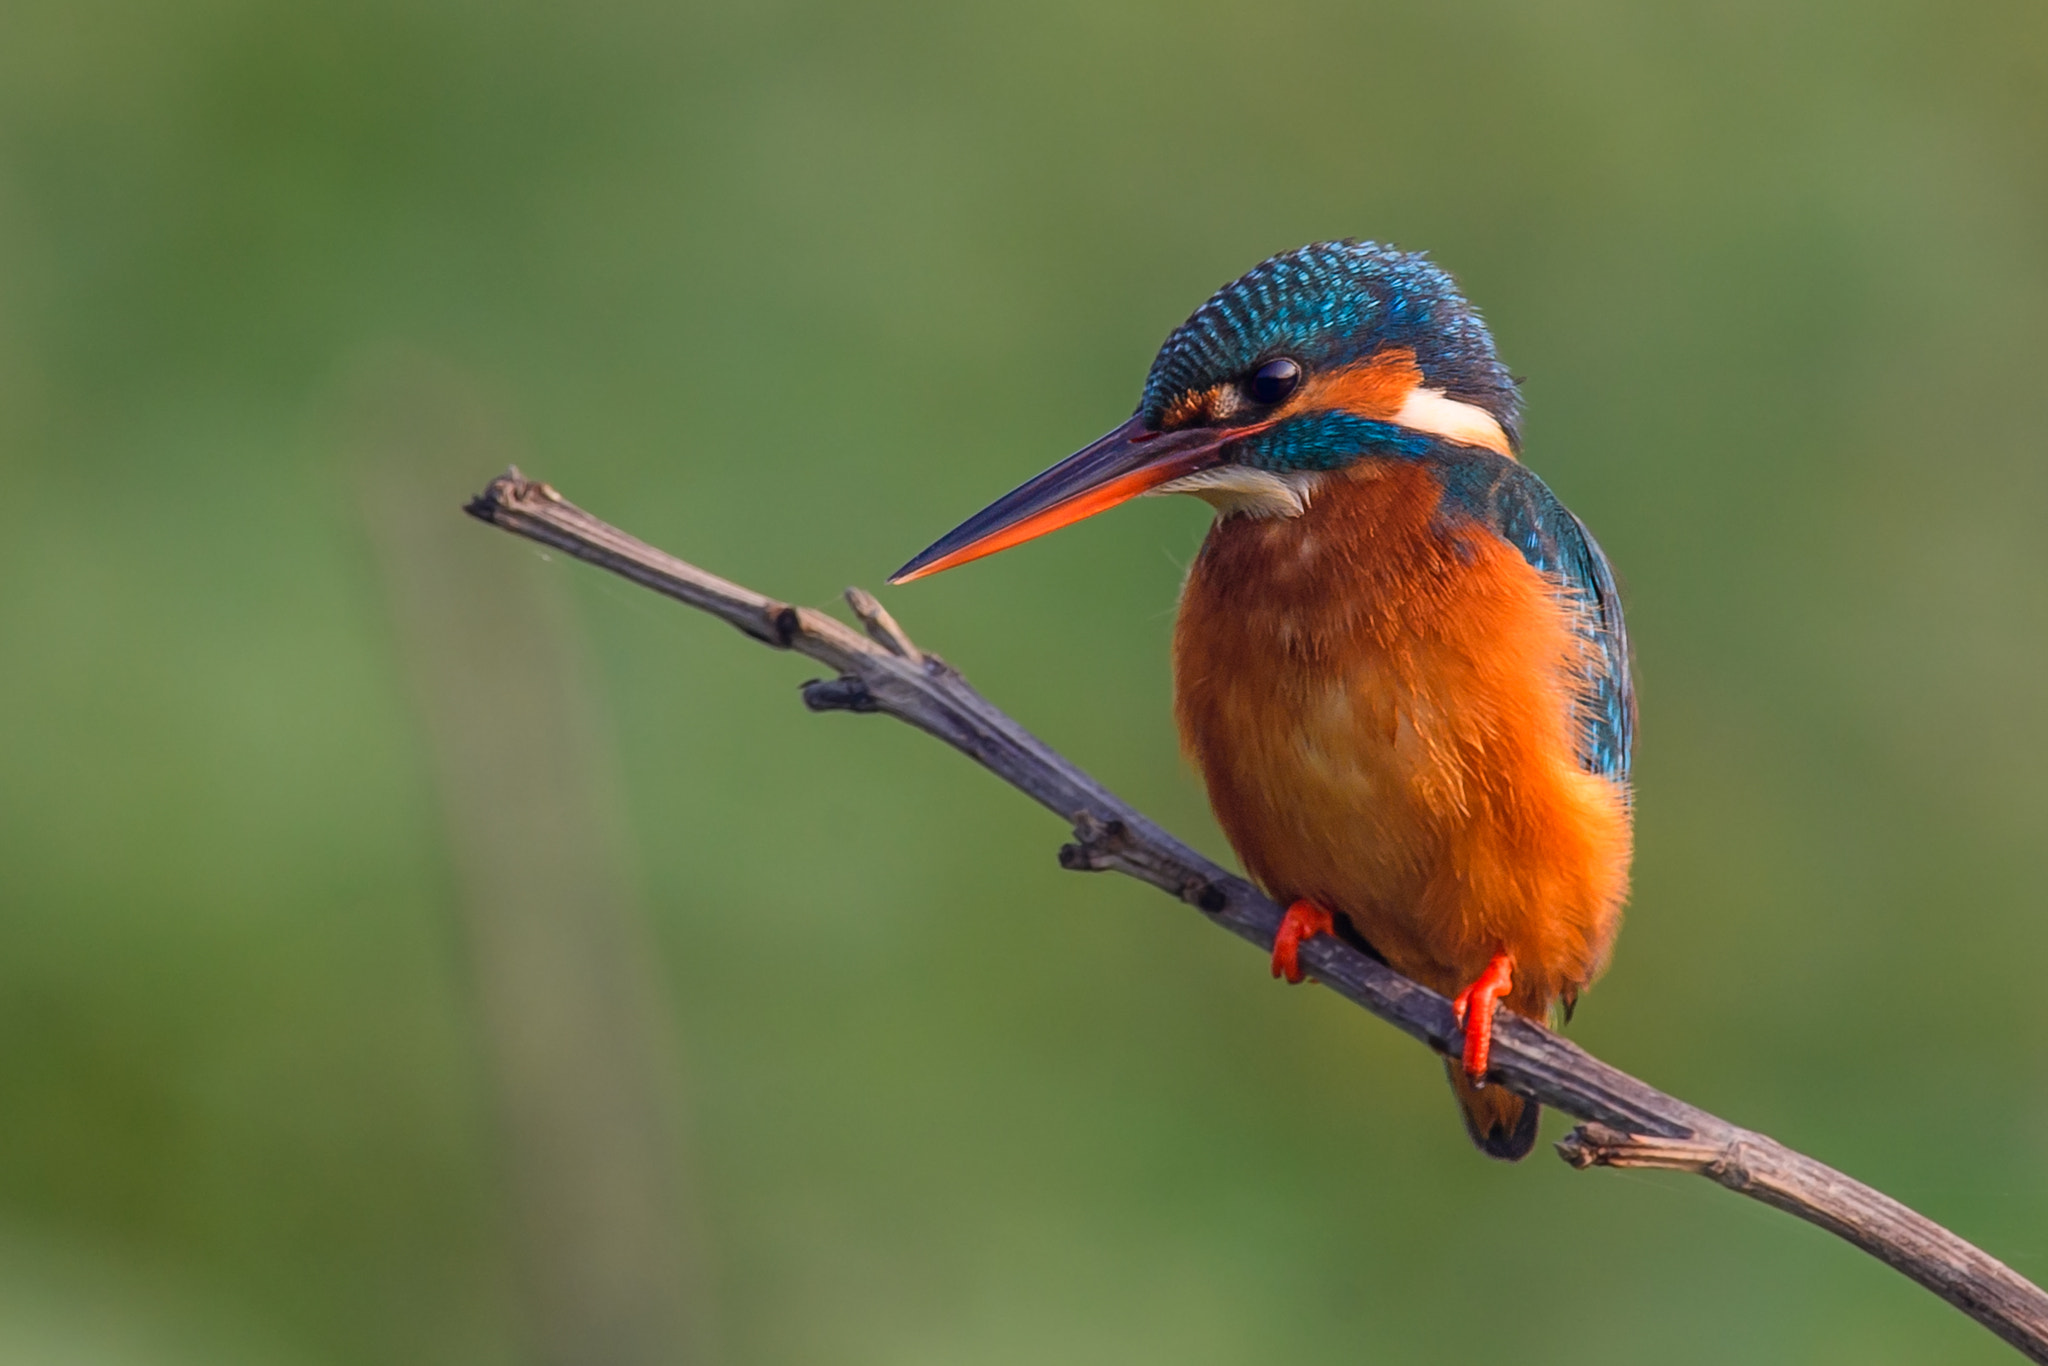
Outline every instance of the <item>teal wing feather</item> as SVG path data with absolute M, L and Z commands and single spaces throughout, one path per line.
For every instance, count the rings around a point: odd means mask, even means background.
M 1578 756 L 1583 768 L 1626 785 L 1630 782 L 1636 722 L 1630 651 L 1618 586 L 1611 565 L 1587 527 L 1559 501 L 1538 476 L 1517 462 L 1496 456 L 1476 454 L 1447 470 L 1445 501 L 1484 521 L 1492 531 L 1515 547 L 1532 567 L 1554 578 L 1574 609 L 1576 627 L 1584 643 L 1582 677 L 1574 707 L 1579 736 Z

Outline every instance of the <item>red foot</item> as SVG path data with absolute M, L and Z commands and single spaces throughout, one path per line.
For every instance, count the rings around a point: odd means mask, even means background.
M 1297 900 L 1289 906 L 1277 933 L 1272 952 L 1272 975 L 1284 978 L 1291 984 L 1299 984 L 1304 978 L 1298 959 L 1298 951 L 1302 942 L 1318 934 L 1334 935 L 1334 927 L 1331 912 L 1305 900 Z
M 1498 1002 L 1512 990 L 1512 961 L 1506 953 L 1496 953 L 1477 979 L 1454 997 L 1452 1003 L 1455 1016 L 1465 1032 L 1462 1061 L 1463 1069 L 1475 1086 L 1483 1085 L 1489 1063 L 1494 1011 Z

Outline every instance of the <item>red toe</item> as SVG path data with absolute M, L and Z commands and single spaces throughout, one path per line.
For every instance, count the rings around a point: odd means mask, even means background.
M 1489 1066 L 1494 1013 L 1499 1001 L 1512 990 L 1512 960 L 1506 953 L 1496 953 L 1477 979 L 1457 994 L 1452 1001 L 1453 1013 L 1464 1030 L 1462 1069 L 1475 1085 L 1482 1085 Z
M 1298 951 L 1302 942 L 1318 934 L 1334 935 L 1334 925 L 1330 911 L 1305 900 L 1297 900 L 1289 906 L 1276 935 L 1272 951 L 1272 972 L 1275 977 L 1284 977 L 1290 984 L 1299 984 L 1304 978 L 1298 959 Z

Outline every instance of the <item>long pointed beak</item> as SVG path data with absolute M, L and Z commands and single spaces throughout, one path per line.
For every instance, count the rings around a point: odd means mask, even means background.
M 1148 431 L 1138 417 L 1134 418 L 1038 475 L 982 510 L 912 559 L 888 581 L 899 585 L 1006 549 L 1102 511 L 1173 480 L 1222 463 L 1224 446 L 1245 431 L 1193 428 L 1169 432 Z

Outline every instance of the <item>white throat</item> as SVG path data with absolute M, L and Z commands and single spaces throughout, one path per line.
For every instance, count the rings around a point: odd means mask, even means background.
M 1242 514 L 1260 518 L 1295 518 L 1306 511 L 1314 491 L 1325 475 L 1316 471 L 1277 472 L 1236 465 L 1222 465 L 1181 477 L 1159 486 L 1153 493 L 1189 493 L 1211 504 L 1222 517 Z

